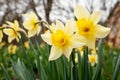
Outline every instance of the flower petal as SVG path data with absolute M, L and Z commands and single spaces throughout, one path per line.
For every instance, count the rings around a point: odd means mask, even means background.
M 82 46 L 85 45 L 86 45 L 86 39 L 83 37 L 77 34 L 73 35 L 73 37 L 71 39 L 72 44 L 70 45 L 74 48 L 77 48 Z
M 3 29 L 3 31 L 6 35 L 13 36 L 11 35 L 15 34 L 13 30 L 11 29 Z
M 100 25 L 97 25 L 96 28 L 96 33 L 95 33 L 97 38 L 102 38 L 106 37 L 109 33 L 110 32 L 110 28 L 107 28 Z
M 28 36 L 29 38 L 35 36 L 36 32 L 36 30 L 34 29 L 28 31 Z
M 94 24 L 97 24 L 99 21 L 101 17 L 101 12 L 99 11 L 93 11 L 93 12 L 90 16 L 90 20 L 94 22 Z
M 64 53 L 65 57 L 67 57 L 68 61 L 69 61 L 72 50 L 72 47 L 68 47 L 63 53 Z
M 62 49 L 61 49 L 57 47 L 53 46 L 52 45 L 51 50 L 49 58 L 49 61 L 55 60 L 61 56 L 62 56 Z
M 64 28 L 64 24 L 61 22 L 57 20 L 56 23 L 56 28 L 59 29 L 63 30 Z
M 51 35 L 50 32 L 46 32 L 45 34 L 41 34 L 42 39 L 47 43 L 47 44 L 52 45 L 51 39 Z
M 89 48 L 94 50 L 95 48 L 95 37 L 90 37 L 92 38 L 87 38 L 87 44 L 88 48 Z
M 79 5 L 78 4 L 75 8 L 75 9 L 74 13 L 77 19 L 86 18 L 87 19 L 90 15 L 89 11 L 84 7 Z
M 15 38 L 15 36 L 9 36 L 8 38 L 8 42 L 11 43 Z
M 0 43 L 2 41 L 3 35 L 2 31 L 0 31 Z
M 65 27 L 65 32 L 69 34 L 69 35 L 73 35 L 73 34 L 76 30 L 75 24 L 73 20 L 67 20 Z

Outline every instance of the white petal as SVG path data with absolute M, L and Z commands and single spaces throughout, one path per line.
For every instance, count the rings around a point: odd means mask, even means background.
M 77 31 L 76 30 L 75 24 L 73 20 L 67 20 L 65 27 L 65 32 L 70 35 L 74 35 L 72 34 Z
M 36 30 L 34 29 L 28 31 L 28 36 L 29 38 L 35 36 L 36 34 Z
M 53 46 L 52 45 L 51 50 L 49 58 L 49 61 L 55 60 L 61 56 L 62 56 L 62 49 L 61 49 L 57 47 Z
M 8 42 L 10 43 L 16 38 L 13 36 L 9 36 L 8 38 Z
M 64 30 L 64 24 L 61 22 L 57 20 L 56 23 L 56 28 L 59 29 Z
M 72 51 L 72 47 L 68 47 L 63 53 L 64 53 L 65 57 L 67 57 L 68 61 L 69 59 Z
M 93 11 L 93 12 L 90 16 L 90 20 L 94 22 L 94 24 L 97 24 L 100 20 L 101 16 L 101 12 L 99 11 Z
M 86 18 L 87 20 L 90 15 L 89 11 L 84 7 L 79 5 L 78 4 L 75 8 L 75 9 L 74 13 L 77 19 Z
M 0 31 L 0 43 L 2 41 L 3 35 L 2 31 Z
M 50 32 L 46 32 L 45 34 L 41 34 L 41 37 L 47 44 L 52 45 L 51 39 L 51 35 Z
M 97 25 L 96 28 L 96 37 L 99 38 L 103 38 L 107 36 L 110 32 L 110 28 L 107 28 L 100 25 Z
M 76 48 L 86 45 L 86 39 L 83 37 L 77 34 L 73 35 L 73 36 L 71 40 L 72 44 L 71 46 L 74 48 Z
M 87 44 L 88 48 L 89 48 L 94 50 L 95 48 L 95 37 L 91 37 L 93 38 L 88 38 L 87 40 Z

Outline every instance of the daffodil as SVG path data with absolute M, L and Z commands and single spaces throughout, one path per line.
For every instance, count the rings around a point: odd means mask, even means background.
M 46 31 L 46 33 L 41 35 L 42 38 L 47 44 L 52 45 L 49 58 L 50 62 L 51 60 L 55 60 L 63 55 L 61 54 L 64 54 L 68 59 L 68 61 L 73 48 L 77 48 L 81 46 L 85 45 L 85 39 L 83 37 L 79 36 L 76 34 L 75 35 L 75 31 L 74 22 L 72 20 L 68 20 L 66 23 L 65 27 L 63 24 L 64 23 L 59 22 L 61 21 L 56 21 L 56 26 L 54 23 L 50 28 L 51 30 L 50 31 Z
M 98 61 L 98 57 L 97 54 L 91 54 L 89 55 L 88 56 L 89 62 L 90 62 L 93 67 Z
M 27 41 L 25 42 L 24 43 L 24 47 L 27 49 L 31 48 L 30 47 L 29 42 Z
M 0 43 L 0 48 L 4 47 L 6 45 L 5 41 L 4 41 Z
M 8 47 L 8 53 L 10 53 L 15 54 L 17 49 L 17 46 L 12 44 L 11 43 Z
M 9 43 L 13 41 L 14 39 L 18 40 L 16 41 L 19 42 L 19 38 L 21 38 L 20 31 L 22 31 L 22 30 L 19 26 L 19 24 L 17 20 L 14 20 L 14 23 L 7 21 L 8 27 L 8 28 L 3 29 L 3 31 L 7 36 L 8 34 L 8 41 Z
M 89 13 L 87 9 L 82 6 L 78 5 L 75 7 L 75 9 L 74 13 L 77 19 L 76 24 L 78 34 L 86 38 L 87 42 L 87 44 L 86 44 L 89 48 L 94 49 L 95 49 L 95 39 L 98 38 L 102 38 L 106 37 L 109 33 L 110 32 L 110 28 L 107 28 L 103 26 L 98 24 L 99 20 L 100 20 L 101 14 L 99 11 L 95 11 L 91 14 Z
M 28 37 L 32 37 L 37 34 L 38 35 L 39 35 L 41 28 L 37 23 L 39 22 L 37 15 L 33 12 L 30 12 L 23 15 L 23 16 L 25 19 L 23 23 L 24 28 L 28 30 Z

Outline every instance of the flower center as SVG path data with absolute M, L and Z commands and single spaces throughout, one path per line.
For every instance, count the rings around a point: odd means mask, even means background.
M 54 32 L 51 36 L 53 45 L 56 46 L 60 47 L 64 47 L 68 45 L 69 43 L 69 38 L 67 34 L 66 34 L 61 30 L 57 30 L 55 34 Z
M 95 30 L 95 26 L 94 26 L 93 22 L 90 21 L 83 18 L 84 19 L 77 20 L 76 23 L 78 31 L 79 34 L 85 37 L 89 37 L 94 35 Z

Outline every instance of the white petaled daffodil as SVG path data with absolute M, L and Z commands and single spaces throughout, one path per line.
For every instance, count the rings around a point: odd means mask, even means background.
M 3 28 L 3 32 L 7 35 L 8 35 L 8 41 L 9 43 L 13 41 L 14 39 L 18 40 L 16 41 L 19 42 L 19 38 L 21 38 L 20 31 L 24 31 L 19 27 L 19 24 L 17 20 L 14 20 L 14 23 L 7 21 L 8 27 L 4 29 Z
M 96 64 L 97 64 L 98 60 L 98 55 L 96 54 L 89 54 L 88 57 L 89 61 L 92 67 L 93 66 Z
M 76 34 L 75 35 L 75 30 L 74 21 L 70 20 L 68 20 L 65 25 L 65 27 L 60 21 L 56 21 L 56 25 L 54 24 L 50 27 L 50 31 L 46 31 L 45 33 L 41 35 L 42 38 L 47 44 L 52 45 L 49 58 L 49 61 L 54 60 L 55 60 L 60 57 L 64 54 L 68 59 L 68 61 L 73 48 L 77 48 L 86 44 L 85 41 L 85 39 L 83 37 L 79 36 Z
M 86 38 L 87 42 L 86 44 L 89 48 L 94 49 L 95 49 L 95 42 L 96 38 L 102 38 L 106 37 L 109 33 L 110 32 L 110 28 L 107 28 L 103 26 L 98 24 L 99 21 L 101 17 L 101 13 L 98 11 L 93 11 L 93 12 L 91 15 L 86 8 L 82 6 L 78 5 L 75 7 L 75 9 L 74 13 L 76 18 L 77 18 L 76 25 L 78 34 Z
M 41 28 L 37 23 L 39 22 L 39 20 L 37 16 L 34 12 L 28 12 L 30 13 L 23 14 L 24 19 L 25 19 L 23 23 L 24 28 L 28 30 L 28 37 L 32 37 L 36 35 L 36 34 L 39 35 Z

